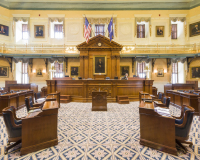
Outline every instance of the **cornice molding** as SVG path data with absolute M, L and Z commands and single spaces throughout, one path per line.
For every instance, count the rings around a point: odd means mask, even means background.
M 65 17 L 65 14 L 47 14 L 49 18 L 50 17 Z
M 14 18 L 15 17 L 30 17 L 30 14 L 12 14 Z
M 0 2 L 0 6 L 1 6 L 8 9 L 15 10 L 187 10 L 200 6 L 200 2 L 199 0 L 187 1 L 175 1 L 165 2 L 163 1 L 161 2 L 158 0 L 154 2 L 150 2 L 148 1 L 144 2 L 136 1 L 121 1 L 123 0 L 117 1 L 110 1 L 112 0 L 104 1 L 94 1 L 90 0 L 86 1 L 64 1 L 60 2 L 60 1 L 49 2 L 27 1 L 5 1 L 4 0 Z

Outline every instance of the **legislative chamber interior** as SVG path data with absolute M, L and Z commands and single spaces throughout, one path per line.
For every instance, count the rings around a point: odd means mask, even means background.
M 169 1 L 165 0 L 155 1 L 151 0 L 129 1 L 94 1 L 90 0 L 73 2 L 69 0 L 65 1 L 43 0 L 39 1 L 3 0 L 0 3 L 0 143 L 0 159 L 17 159 L 22 160 L 45 159 L 65 160 L 69 159 L 90 160 L 160 159 L 200 159 L 200 15 L 200 0 L 179 0 Z

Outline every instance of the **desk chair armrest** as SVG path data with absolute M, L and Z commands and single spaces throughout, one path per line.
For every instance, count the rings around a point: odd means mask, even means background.
M 182 119 L 182 116 L 178 117 L 171 115 L 173 118 L 178 119 Z
M 30 110 L 41 109 L 40 107 L 31 107 Z
M 182 128 L 183 128 L 185 124 L 181 123 L 183 124 L 175 124 L 175 127 Z
M 161 101 L 161 99 L 157 99 L 157 96 L 155 100 L 152 96 L 152 100 L 155 101 Z
M 21 128 L 22 126 L 22 124 L 17 125 L 14 127 L 18 128 Z
M 41 107 L 42 107 L 43 103 L 37 103 L 33 104 L 33 107 L 31 108 L 38 107 L 36 108 Z

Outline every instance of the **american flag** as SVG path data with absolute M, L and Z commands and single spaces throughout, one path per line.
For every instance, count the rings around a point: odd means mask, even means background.
M 90 35 L 92 29 L 86 17 L 85 16 L 85 20 L 84 31 L 84 36 L 86 39 L 87 44 L 88 43 Z

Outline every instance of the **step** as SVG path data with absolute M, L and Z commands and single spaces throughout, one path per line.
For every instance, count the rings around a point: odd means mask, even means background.
M 72 96 L 68 95 L 60 95 L 60 98 L 67 99 L 68 99 Z
M 129 104 L 129 99 L 125 99 L 123 100 L 119 100 L 119 102 L 117 103 L 122 104 Z
M 129 99 L 128 96 L 117 96 L 117 102 L 120 100 Z
M 60 103 L 69 103 L 70 101 L 71 100 L 65 99 L 60 99 Z

